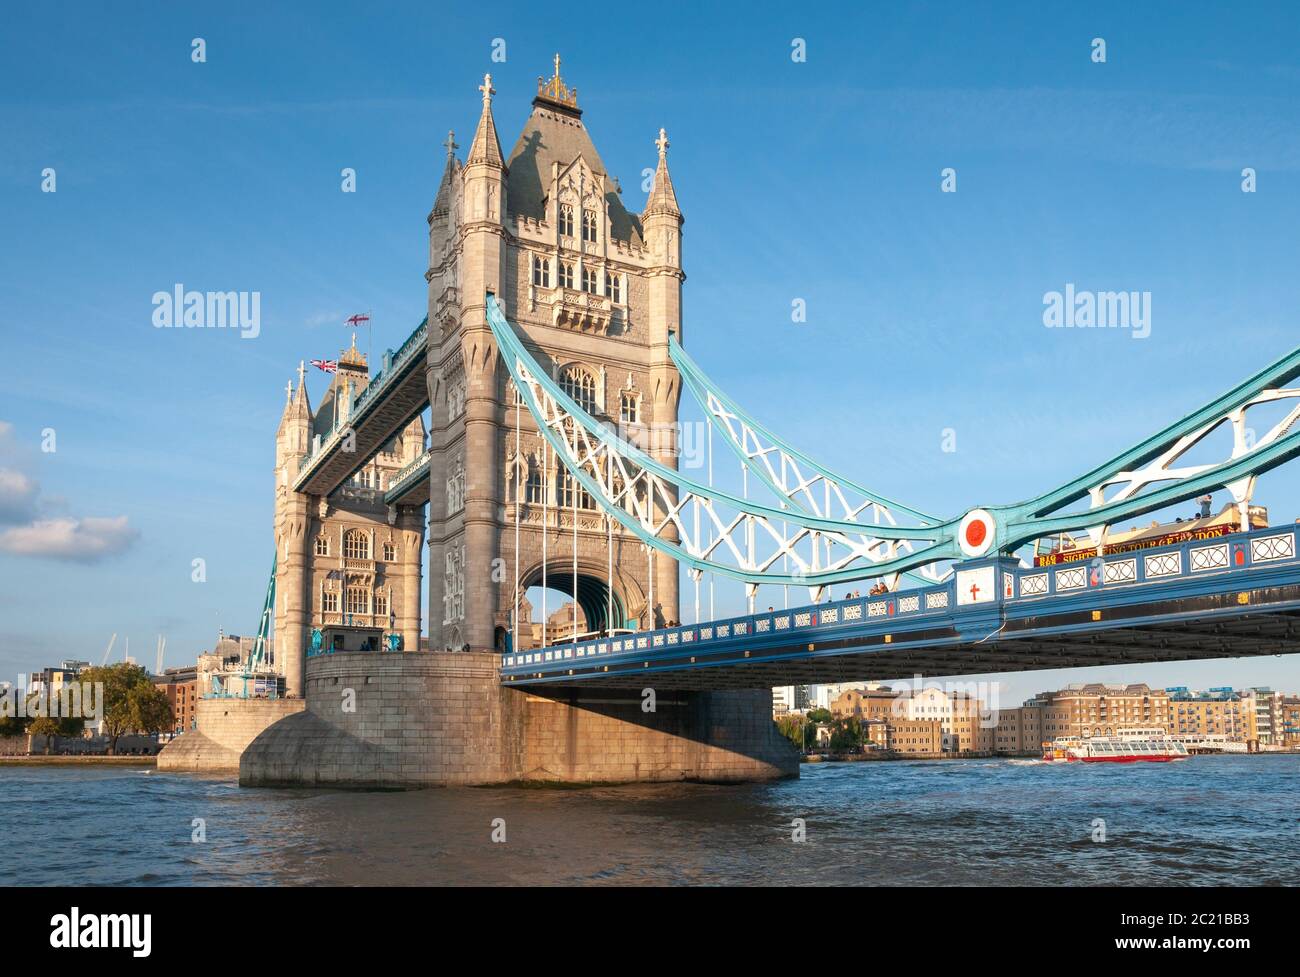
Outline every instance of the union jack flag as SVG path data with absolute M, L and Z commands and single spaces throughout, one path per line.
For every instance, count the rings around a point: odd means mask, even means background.
M 345 323 L 349 325 L 354 326 L 370 321 L 370 316 L 362 314 L 355 314 L 346 319 Z
M 336 373 L 338 364 L 336 360 L 312 359 L 311 364 L 321 370 L 328 373 Z

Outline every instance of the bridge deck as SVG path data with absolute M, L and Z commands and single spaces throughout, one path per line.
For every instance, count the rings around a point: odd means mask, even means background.
M 1296 556 L 1295 525 L 1106 556 L 1104 560 L 1027 569 L 1004 557 L 959 564 L 953 578 L 938 586 L 553 647 L 503 655 L 502 682 L 512 685 L 596 685 L 694 689 L 723 689 L 909 677 L 914 674 L 953 675 L 1300 652 L 1300 563 Z
M 428 407 L 428 394 L 425 370 L 428 327 L 426 318 L 411 334 L 396 353 L 386 352 L 380 370 L 352 403 L 346 425 L 334 431 L 320 443 L 313 445 L 293 483 L 294 491 L 321 496 L 329 494 L 378 452 L 387 441 Z

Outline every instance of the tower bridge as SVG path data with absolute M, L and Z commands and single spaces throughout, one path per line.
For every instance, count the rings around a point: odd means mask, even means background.
M 345 352 L 321 405 L 311 409 L 301 368 L 276 434 L 274 633 L 289 700 L 237 754 L 242 783 L 476 783 L 525 780 L 759 779 L 796 773 L 797 759 L 769 721 L 772 685 L 1300 652 L 1300 573 L 1294 527 L 1252 523 L 1256 478 L 1300 454 L 1300 349 L 1292 352 L 1193 413 L 1071 481 L 1017 504 L 980 504 L 943 518 L 897 502 L 819 464 L 740 407 L 687 355 L 682 320 L 682 215 L 668 167 L 668 138 L 659 130 L 655 175 L 643 209 L 634 214 L 597 152 L 557 57 L 509 157 L 500 150 L 490 75 L 480 87 L 480 118 L 463 162 L 452 135 L 428 223 L 427 316 L 375 365 L 354 349 Z M 1117 545 L 1113 526 L 1217 490 L 1232 498 L 1226 535 L 1162 540 L 1137 551 Z M 706 473 L 678 470 L 676 436 L 682 392 L 700 409 L 714 442 L 743 476 L 740 494 L 714 484 L 712 446 Z M 594 638 L 543 633 L 539 643 L 520 610 L 535 585 L 572 596 Z M 195 767 L 239 708 L 228 702 L 163 755 Z M 716 578 L 744 586 L 748 613 L 714 622 L 701 619 L 701 586 Z M 1089 560 L 1037 566 L 1033 556 L 1073 532 L 1090 544 Z M 780 611 L 756 607 L 761 585 L 805 588 L 808 604 Z M 1188 461 L 1220 429 L 1232 433 L 1224 458 Z M 834 587 L 877 580 L 872 594 L 832 600 Z M 691 590 L 692 624 L 682 624 L 682 575 Z M 663 690 L 656 712 L 643 710 L 643 689 Z M 355 691 L 356 711 L 340 709 L 340 691 Z

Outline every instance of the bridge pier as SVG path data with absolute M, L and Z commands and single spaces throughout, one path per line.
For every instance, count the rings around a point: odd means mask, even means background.
M 242 752 L 239 783 L 245 786 L 375 786 L 416 787 L 531 782 L 566 784 L 675 781 L 746 782 L 798 776 L 798 754 L 772 723 L 770 690 L 719 692 L 660 692 L 653 712 L 643 711 L 641 689 L 523 690 L 500 686 L 499 654 L 470 652 L 415 654 L 336 653 L 307 659 L 306 709 L 267 728 Z

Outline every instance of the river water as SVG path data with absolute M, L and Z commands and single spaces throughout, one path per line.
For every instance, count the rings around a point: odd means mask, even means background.
M 845 884 L 954 885 L 1295 884 L 1300 853 L 1300 756 L 1197 757 L 1178 764 L 1051 765 L 1025 760 L 908 761 L 805 765 L 799 780 L 744 786 L 681 784 L 585 788 L 465 788 L 399 792 L 241 789 L 234 780 L 129 768 L 21 767 L 0 769 L 0 885 L 427 884 Z M 496 820 L 503 821 L 504 843 L 491 840 Z M 795 819 L 801 819 L 806 840 L 794 842 Z M 203 840 L 195 841 L 195 819 L 202 819 Z

